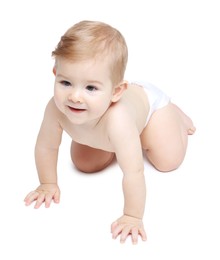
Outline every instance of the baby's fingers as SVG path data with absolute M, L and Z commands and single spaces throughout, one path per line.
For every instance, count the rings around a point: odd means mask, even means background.
M 115 222 L 112 223 L 111 228 L 111 233 L 113 233 L 118 224 L 116 220 Z
M 38 209 L 42 204 L 45 200 L 45 194 L 43 193 L 39 193 L 38 197 L 36 201 L 36 203 L 34 207 L 36 209 Z
M 51 194 L 47 194 L 45 197 L 45 207 L 48 208 L 49 208 L 52 201 L 53 197 Z
M 124 227 L 124 225 L 120 224 L 115 224 L 112 228 L 112 238 L 115 239 L 117 238 L 119 234 L 121 234 L 122 231 Z
M 131 232 L 130 233 L 131 229 L 130 226 L 125 226 L 122 231 L 121 233 L 120 242 L 123 243 L 124 243 Z
M 40 194 L 36 191 L 34 191 L 30 192 L 25 198 L 24 201 L 26 206 L 29 206 L 33 201 L 37 200 L 37 199 L 39 195 Z
M 53 198 L 55 203 L 59 203 L 60 201 L 60 191 L 58 191 L 60 190 L 56 191 L 56 193 L 55 193 Z
M 147 240 L 147 236 L 145 231 L 142 227 L 139 231 L 139 233 L 143 241 L 146 241 Z
M 134 227 L 133 229 L 132 227 L 131 234 L 132 242 L 133 244 L 137 244 L 138 242 L 138 237 L 139 231 L 138 233 L 138 228 Z

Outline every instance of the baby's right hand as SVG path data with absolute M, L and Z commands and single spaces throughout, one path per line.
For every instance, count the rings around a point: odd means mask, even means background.
M 56 203 L 59 203 L 60 199 L 60 190 L 57 184 L 41 184 L 36 190 L 31 192 L 25 197 L 24 201 L 26 206 L 28 206 L 34 201 L 36 201 L 34 208 L 36 209 L 40 207 L 41 206 L 43 202 L 45 202 L 45 206 L 46 208 L 50 207 L 52 200 Z

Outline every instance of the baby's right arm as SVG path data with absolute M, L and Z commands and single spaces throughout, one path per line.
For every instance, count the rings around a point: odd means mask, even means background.
M 60 192 L 59 188 L 57 184 L 57 166 L 58 152 L 61 141 L 62 133 L 62 129 L 58 121 L 59 116 L 58 111 L 55 104 L 53 99 L 51 99 L 46 107 L 44 117 L 38 136 L 35 148 L 35 156 L 36 166 L 40 183 L 40 186 L 36 190 L 31 192 L 26 196 L 25 201 L 26 205 L 30 205 L 34 201 L 36 201 L 35 208 L 39 208 L 43 202 L 45 202 L 45 206 L 49 207 L 52 200 L 58 204 L 60 196 Z

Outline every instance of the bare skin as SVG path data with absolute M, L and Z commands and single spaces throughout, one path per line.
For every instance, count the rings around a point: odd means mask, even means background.
M 142 146 L 148 159 L 154 166 L 158 170 L 162 172 L 168 172 L 174 170 L 179 167 L 183 160 L 186 152 L 188 138 L 187 135 L 192 135 L 195 131 L 195 127 L 194 127 L 191 119 L 187 116 L 174 104 L 170 103 L 168 106 L 155 112 L 151 118 L 147 126 L 143 130 L 140 136 L 142 142 Z M 71 148 L 71 157 L 74 164 L 81 172 L 91 173 L 103 170 L 111 163 L 114 157 L 114 153 L 92 148 L 88 146 L 78 144 L 73 141 Z M 146 234 L 145 234 L 142 222 L 137 220 L 138 223 L 132 224 L 135 226 L 140 226 L 140 228 L 133 229 L 128 232 L 124 231 L 124 219 L 122 218 L 114 222 L 111 227 L 112 236 L 115 240 L 120 233 L 121 235 L 120 242 L 124 243 L 129 233 L 131 234 L 133 243 L 136 244 L 138 235 L 140 235 L 144 241 L 146 239 Z M 169 128 L 161 133 L 160 129 L 165 130 L 166 123 Z M 129 216 L 127 221 L 135 221 Z M 175 134 L 179 132 L 179 136 Z
M 46 207 L 50 206 L 52 200 L 57 204 L 60 200 L 60 192 L 57 180 L 57 165 L 58 151 L 63 130 L 67 132 L 72 139 L 71 152 L 72 161 L 80 171 L 90 173 L 99 171 L 108 166 L 115 156 L 123 174 L 124 209 L 121 217 L 114 221 L 111 227 L 112 236 L 115 240 L 119 235 L 122 244 L 130 234 L 135 245 L 139 236 L 146 241 L 146 235 L 142 219 L 144 214 L 146 190 L 142 149 L 146 150 L 146 155 L 155 168 L 161 171 L 171 171 L 177 168 L 182 162 L 186 153 L 188 134 L 194 134 L 195 128 L 191 120 L 175 105 L 171 103 L 164 107 L 154 112 L 145 128 L 145 124 L 149 111 L 148 97 L 142 87 L 123 81 L 116 86 L 112 86 L 108 71 L 108 63 L 99 60 L 94 62 L 90 60 L 76 63 L 71 63 L 59 58 L 53 71 L 56 77 L 54 96 L 49 102 L 46 108 L 43 122 L 38 137 L 35 150 L 36 164 L 41 185 L 36 190 L 29 193 L 25 199 L 26 206 L 36 201 L 35 208 L 39 208 L 44 202 Z

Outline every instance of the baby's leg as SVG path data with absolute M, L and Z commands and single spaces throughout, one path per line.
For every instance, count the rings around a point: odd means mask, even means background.
M 73 141 L 72 140 L 71 149 L 71 157 L 73 162 L 77 169 L 78 169 L 83 172 L 87 173 L 91 173 L 100 171 L 107 167 L 112 161 L 114 157 L 114 153 L 108 152 L 90 147 L 85 145 L 80 144 Z
M 186 152 L 187 147 L 188 135 L 195 133 L 195 127 L 194 127 L 191 119 L 187 116 L 174 104 L 170 103 L 165 107 L 158 110 L 154 112 L 149 122 L 143 131 L 141 135 L 141 139 L 142 145 L 146 152 L 146 154 L 149 160 L 154 166 L 157 169 L 164 172 L 171 171 L 179 167 L 183 160 Z

